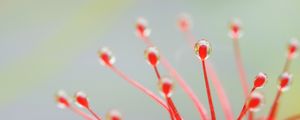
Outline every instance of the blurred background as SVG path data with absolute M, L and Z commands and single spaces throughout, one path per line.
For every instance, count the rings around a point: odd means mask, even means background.
M 109 47 L 114 53 L 117 59 L 116 66 L 145 86 L 158 93 L 155 74 L 151 68 L 145 61 L 143 53 L 146 46 L 134 34 L 136 19 L 141 16 L 147 19 L 152 30 L 151 38 L 160 50 L 169 59 L 172 64 L 191 86 L 207 109 L 208 105 L 202 74 L 201 65 L 176 25 L 177 16 L 182 12 L 190 14 L 193 22 L 192 33 L 199 39 L 204 37 L 211 41 L 213 52 L 209 59 L 216 70 L 229 98 L 235 117 L 240 113 L 244 99 L 234 59 L 232 40 L 228 38 L 228 23 L 231 18 L 238 17 L 242 20 L 244 35 L 240 42 L 242 56 L 248 80 L 251 85 L 254 77 L 258 72 L 264 72 L 268 74 L 269 80 L 265 88 L 259 91 L 264 93 L 266 99 L 264 107 L 256 115 L 268 114 L 269 110 L 277 89 L 277 78 L 284 66 L 288 41 L 293 37 L 300 37 L 300 14 L 300 1 L 296 0 L 225 0 L 221 1 L 203 0 L 0 0 L 0 7 L 0 119 L 7 120 L 81 120 L 82 118 L 68 110 L 61 110 L 57 108 L 54 99 L 54 95 L 57 90 L 64 89 L 72 97 L 75 91 L 82 90 L 88 94 L 93 109 L 102 116 L 110 109 L 117 109 L 121 111 L 125 119 L 132 120 L 166 120 L 170 118 L 167 112 L 145 95 L 131 86 L 105 67 L 100 66 L 96 50 L 104 46 Z M 278 117 L 282 119 L 300 113 L 300 73 L 300 59 L 296 57 L 291 66 L 294 81 L 290 90 L 283 94 Z M 173 98 L 182 116 L 187 120 L 193 120 L 198 119 L 198 114 L 191 101 L 181 88 L 176 87 Z M 218 119 L 224 119 L 224 115 L 214 90 L 213 95 Z M 158 66 L 163 76 L 168 76 L 167 71 L 160 66 Z

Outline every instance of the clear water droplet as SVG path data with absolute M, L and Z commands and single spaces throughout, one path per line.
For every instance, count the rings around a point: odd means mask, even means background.
M 156 66 L 159 62 L 160 57 L 158 49 L 155 47 L 148 47 L 144 52 L 145 57 L 147 61 L 147 63 L 153 66 Z
M 166 77 L 162 77 L 164 78 L 160 78 L 162 79 L 160 80 L 158 85 L 159 85 L 160 94 L 164 97 L 168 96 L 166 97 L 171 97 L 173 93 L 173 81 L 170 79 Z
M 203 39 L 199 41 L 195 44 L 194 49 L 196 55 L 199 59 L 203 61 L 204 60 L 205 60 L 210 56 L 212 49 L 210 44 L 207 40 Z
M 116 60 L 116 59 L 113 55 L 111 51 L 106 47 L 103 47 L 102 49 L 98 51 L 99 59 L 100 59 L 100 63 L 105 66 L 110 66 L 114 64 Z

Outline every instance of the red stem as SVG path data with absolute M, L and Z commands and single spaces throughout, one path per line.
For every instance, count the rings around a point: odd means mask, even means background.
M 93 118 L 89 115 L 75 107 L 72 107 L 71 105 L 70 110 L 82 116 L 84 119 L 89 120 L 93 120 Z
M 210 89 L 209 83 L 207 75 L 206 68 L 205 60 L 202 60 L 203 75 L 204 75 L 206 90 L 208 98 L 209 106 L 210 106 L 211 118 L 212 120 L 216 120 L 215 112 L 214 109 L 213 102 Z
M 154 44 L 152 43 L 148 37 L 143 37 L 142 39 L 145 44 L 147 44 L 147 46 L 154 46 Z
M 166 95 L 165 98 L 166 98 L 168 107 L 169 107 L 169 111 L 171 119 L 174 120 L 175 118 L 174 119 L 175 115 L 175 114 L 174 110 L 168 100 L 167 100 L 168 98 Z M 157 68 L 157 66 L 153 66 L 154 69 L 159 82 L 161 82 L 161 77 L 159 72 Z
M 249 120 L 253 120 L 254 118 L 254 112 L 250 111 L 249 110 L 249 114 L 248 118 Z
M 278 90 L 274 101 L 272 106 L 271 109 L 270 114 L 269 112 L 268 120 L 274 120 L 276 116 L 278 107 L 279 105 L 279 99 L 282 93 L 282 91 L 280 90 Z
M 192 48 L 193 48 L 196 41 L 195 42 L 196 39 L 192 34 L 190 31 L 186 31 L 185 33 L 184 31 L 184 34 L 186 38 L 187 41 Z
M 234 118 L 233 112 L 231 108 L 229 100 L 222 85 L 219 80 L 217 75 L 211 64 L 208 61 L 207 64 L 207 72 L 210 77 L 211 75 L 211 80 L 215 89 L 216 89 L 217 95 L 219 100 L 221 104 L 222 109 L 225 115 L 226 120 L 233 120 Z
M 245 114 L 242 112 L 248 112 L 246 111 L 245 111 L 247 107 L 247 103 L 250 95 L 251 95 L 252 92 L 256 90 L 256 87 L 253 87 L 247 97 L 245 101 L 239 116 L 241 116 L 241 114 Z M 252 117 L 251 114 L 249 114 L 248 119 L 250 120 L 250 117 Z
M 214 70 L 212 65 L 208 62 L 207 63 L 207 72 L 209 76 L 211 76 L 212 83 L 214 87 L 216 90 L 218 98 L 221 104 L 222 109 L 225 115 L 226 120 L 233 120 L 234 118 L 233 112 L 231 108 L 229 100 L 217 75 L 215 70 Z M 187 31 L 185 32 L 184 33 L 185 37 L 191 48 L 193 49 L 194 45 L 194 44 L 196 41 L 195 37 L 192 35 L 191 31 Z
M 113 72 L 114 72 L 129 83 L 141 91 L 147 95 L 159 104 L 168 111 L 169 111 L 169 109 L 166 103 L 157 96 L 151 91 L 139 83 L 134 80 L 130 78 L 125 74 L 121 71 L 115 67 L 113 66 L 110 67 Z
M 167 103 L 167 104 L 169 108 L 169 112 L 171 120 L 176 120 L 174 114 L 174 113 L 169 103 Z
M 92 109 L 88 108 L 87 109 L 97 120 L 101 120 L 101 118 L 98 114 L 97 116 L 97 112 L 96 114 Z
M 249 86 L 247 81 L 246 76 L 245 70 L 242 62 L 240 51 L 239 45 L 238 41 L 240 40 L 237 39 L 232 40 L 234 41 L 233 43 L 235 55 L 235 58 L 237 63 L 237 67 L 239 74 L 240 79 L 242 86 L 245 98 L 246 98 L 248 94 L 248 90 Z
M 176 119 L 177 120 L 182 120 L 182 118 L 177 110 L 175 105 L 171 98 L 167 96 L 166 97 L 167 102 L 170 107 L 170 110 L 171 108 Z
M 283 70 L 283 74 L 284 72 L 288 72 L 290 67 L 291 61 L 291 57 L 287 57 Z
M 250 111 L 249 110 L 248 120 L 253 120 L 254 116 L 254 112 Z M 251 95 L 256 89 L 256 87 L 253 87 L 251 90 L 249 95 L 247 96 Z M 250 97 L 248 97 L 248 98 L 249 98 Z
M 159 82 L 161 79 L 161 77 L 157 68 L 157 66 L 153 66 L 155 72 L 158 79 Z
M 242 120 L 242 119 L 248 110 L 248 107 L 246 105 L 245 107 L 241 112 L 238 118 L 236 119 L 238 120 Z
M 161 58 L 161 62 L 164 68 L 168 70 L 169 74 L 172 75 L 179 84 L 180 86 L 186 93 L 190 98 L 194 104 L 200 114 L 200 117 L 204 120 L 208 120 L 208 117 L 206 111 L 204 107 L 197 97 L 195 93 L 193 91 L 181 76 L 177 72 L 175 68 L 174 69 L 161 52 L 160 56 Z M 151 46 L 153 45 L 149 39 L 150 38 L 146 38 L 142 40 L 145 42 L 147 46 Z

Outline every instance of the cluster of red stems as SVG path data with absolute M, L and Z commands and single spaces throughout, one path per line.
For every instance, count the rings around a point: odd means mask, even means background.
M 159 61 L 189 97 L 195 106 L 199 114 L 200 119 L 205 120 L 216 120 L 216 118 L 213 101 L 210 89 L 210 82 L 211 82 L 216 91 L 218 97 L 226 120 L 235 120 L 233 119 L 241 120 L 245 118 L 252 120 L 275 120 L 278 112 L 280 103 L 280 98 L 283 92 L 287 91 L 291 85 L 292 77 L 289 71 L 291 61 L 296 55 L 296 51 L 298 46 L 297 40 L 293 39 L 288 45 L 288 55 L 282 73 L 278 79 L 278 90 L 275 98 L 268 115 L 255 117 L 255 112 L 257 112 L 264 103 L 264 95 L 257 91 L 257 89 L 262 89 L 267 82 L 267 76 L 265 73 L 261 72 L 256 75 L 253 81 L 252 89 L 250 89 L 247 81 L 241 58 L 239 44 L 239 40 L 242 36 L 241 25 L 238 19 L 232 20 L 229 27 L 230 27 L 229 35 L 233 42 L 236 62 L 241 84 L 244 92 L 245 102 L 238 117 L 234 117 L 229 101 L 217 76 L 215 71 L 212 67 L 211 63 L 207 62 L 212 49 L 208 40 L 202 39 L 195 43 L 195 38 L 191 33 L 191 23 L 189 17 L 185 15 L 181 15 L 178 20 L 178 26 L 193 49 L 202 66 L 203 73 L 208 101 L 210 110 L 210 117 L 203 105 L 189 86 L 185 81 L 170 64 L 163 54 L 162 55 L 149 38 L 150 30 L 145 19 L 139 18 L 136 24 L 136 35 L 148 46 L 144 53 L 146 60 L 152 68 L 157 78 L 160 93 L 165 100 L 162 99 L 141 84 L 124 73 L 114 65 L 115 58 L 110 50 L 105 47 L 99 50 L 98 53 L 99 59 L 102 65 L 106 66 L 123 79 L 136 88 L 155 101 L 169 113 L 171 120 L 181 120 L 183 119 L 176 107 L 171 97 L 173 92 L 173 82 L 169 77 L 161 77 L 158 67 Z M 74 98 L 74 103 L 79 106 L 87 110 L 90 114 L 85 113 L 80 109 L 71 105 L 71 101 L 64 91 L 59 91 L 56 96 L 56 100 L 60 108 L 67 108 L 82 116 L 87 120 L 101 120 L 102 118 L 91 109 L 87 96 L 83 91 L 76 92 Z M 122 120 L 122 115 L 116 110 L 112 110 L 107 113 L 106 118 L 108 120 Z M 288 117 L 287 120 L 292 120 L 299 119 L 300 115 Z M 212 79 L 209 82 L 208 78 Z

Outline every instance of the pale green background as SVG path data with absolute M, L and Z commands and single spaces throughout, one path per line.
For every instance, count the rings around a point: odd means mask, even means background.
M 146 46 L 134 36 L 134 24 L 139 15 L 147 18 L 152 29 L 151 39 L 169 59 L 195 91 L 202 102 L 208 107 L 202 76 L 201 66 L 176 26 L 176 19 L 179 13 L 184 12 L 189 13 L 193 19 L 193 33 L 198 38 L 205 37 L 211 41 L 213 48 L 213 52 L 209 60 L 213 63 L 229 97 L 235 116 L 237 116 L 243 104 L 243 95 L 236 70 L 232 47 L 232 41 L 227 37 L 228 27 L 228 21 L 233 17 L 240 17 L 243 22 L 244 38 L 240 41 L 242 55 L 250 84 L 254 76 L 261 71 L 266 72 L 269 76 L 269 81 L 266 87 L 262 91 L 266 97 L 266 104 L 258 114 L 267 114 L 276 91 L 277 77 L 280 73 L 284 63 L 286 54 L 286 45 L 291 37 L 300 37 L 300 13 L 300 1 L 296 0 L 170 0 L 0 0 L 0 7 L 0 120 L 80 120 L 80 117 L 67 110 L 60 110 L 56 108 L 53 96 L 58 89 L 64 89 L 71 95 L 78 90 L 83 90 L 89 95 L 92 107 L 102 116 L 111 108 L 117 108 L 124 114 L 124 118 L 128 120 L 156 120 L 169 119 L 168 113 L 146 96 L 129 85 L 109 70 L 98 63 L 97 50 L 103 46 L 109 46 L 114 52 L 117 57 L 117 66 L 152 90 L 157 92 L 156 79 L 152 70 L 145 62 L 143 52 Z M 292 64 L 291 70 L 294 76 L 292 89 L 282 96 L 279 114 L 280 119 L 300 112 L 300 84 L 299 79 L 300 63 L 298 57 Z M 199 118 L 194 106 L 181 88 L 177 87 L 173 98 L 185 120 L 194 120 Z M 225 118 L 215 93 L 213 92 L 217 115 L 219 119 Z M 165 70 L 159 67 L 163 75 L 167 75 Z

